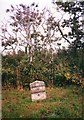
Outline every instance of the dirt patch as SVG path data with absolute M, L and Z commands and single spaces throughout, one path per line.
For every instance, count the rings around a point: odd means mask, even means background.
M 44 106 L 41 104 L 37 104 L 29 106 L 30 111 L 31 110 L 35 110 L 42 109 Z

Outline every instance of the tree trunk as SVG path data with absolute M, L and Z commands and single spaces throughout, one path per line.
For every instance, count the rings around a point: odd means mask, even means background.
M 19 90 L 23 90 L 23 87 L 21 83 L 20 76 L 20 68 L 18 66 L 16 69 L 17 82 L 17 89 Z

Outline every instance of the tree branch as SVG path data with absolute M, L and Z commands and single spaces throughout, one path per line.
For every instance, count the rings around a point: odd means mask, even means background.
M 58 26 L 58 30 L 59 30 L 63 38 L 70 44 L 71 44 L 69 40 L 65 37 L 60 27 L 59 23 L 56 25 Z

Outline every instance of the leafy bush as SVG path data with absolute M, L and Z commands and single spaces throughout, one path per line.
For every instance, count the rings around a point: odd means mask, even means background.
M 60 73 L 59 73 L 55 75 L 54 78 L 54 85 L 61 86 L 66 85 L 67 82 L 65 76 Z

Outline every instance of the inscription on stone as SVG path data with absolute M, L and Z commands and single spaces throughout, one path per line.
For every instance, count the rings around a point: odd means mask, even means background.
M 42 100 L 46 99 L 45 85 L 46 84 L 42 81 L 37 81 L 30 83 L 30 87 L 31 97 L 32 101 Z

